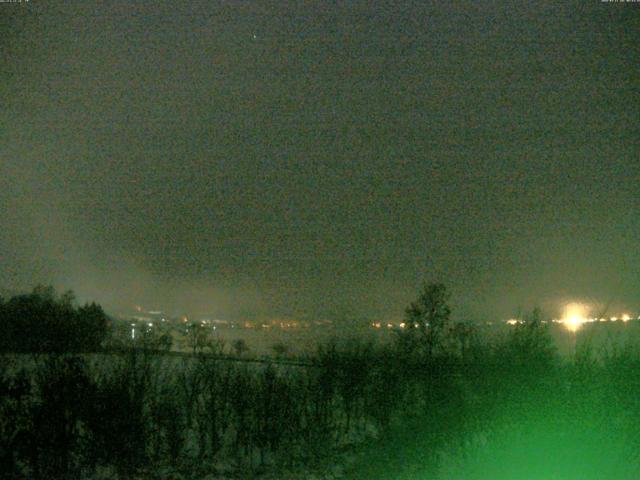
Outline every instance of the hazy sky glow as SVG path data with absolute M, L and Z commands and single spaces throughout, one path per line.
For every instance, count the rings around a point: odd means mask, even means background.
M 41 282 L 75 290 L 81 299 L 95 299 L 113 308 L 139 303 L 149 307 L 226 316 L 285 316 L 333 319 L 399 316 L 423 279 L 443 281 L 452 288 L 457 319 L 507 318 L 536 304 L 551 310 L 566 300 L 617 304 L 636 311 L 640 305 L 639 209 L 640 205 L 640 11 L 638 5 L 589 2 L 438 2 L 296 2 L 123 2 L 112 5 L 89 1 L 0 4 L 0 62 L 0 288 L 24 289 Z

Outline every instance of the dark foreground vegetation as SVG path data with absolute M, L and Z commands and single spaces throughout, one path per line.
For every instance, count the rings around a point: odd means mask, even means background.
M 258 365 L 230 362 L 202 354 L 180 359 L 143 349 L 95 354 L 44 353 L 3 355 L 0 376 L 0 458 L 4 478 L 60 479 L 105 478 L 177 479 L 182 478 L 305 478 L 313 471 L 321 478 L 375 479 L 640 479 L 640 352 L 631 347 L 595 353 L 585 348 L 570 359 L 559 359 L 538 313 L 493 343 L 480 343 L 471 325 L 448 325 L 447 293 L 442 286 L 426 286 L 417 302 L 407 310 L 407 320 L 415 326 L 398 335 L 396 341 L 383 346 L 351 341 L 324 345 L 306 359 L 308 366 Z
M 100 350 L 108 334 L 109 320 L 102 308 L 94 303 L 77 306 L 72 292 L 68 291 L 58 296 L 52 287 L 37 286 L 30 294 L 16 295 L 5 302 L 0 296 L 0 352 L 45 353 L 93 352 Z

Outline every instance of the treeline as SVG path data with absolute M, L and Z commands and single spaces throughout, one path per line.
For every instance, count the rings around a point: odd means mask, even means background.
M 618 350 L 597 358 L 586 350 L 569 362 L 555 356 L 541 323 L 519 326 L 493 345 L 470 343 L 468 351 L 439 349 L 428 358 L 408 354 L 398 342 L 383 347 L 355 341 L 325 345 L 309 358 L 313 367 L 234 364 L 202 355 L 189 358 L 172 358 L 146 350 L 84 356 L 72 355 L 4 356 L 0 376 L 0 461 L 4 466 L 4 478 L 56 479 L 109 478 L 203 478 L 214 475 L 248 478 L 301 477 L 303 472 L 332 470 L 333 478 L 364 479 L 415 478 L 534 478 L 639 479 L 640 421 L 640 354 L 632 349 Z
M 484 342 L 472 325 L 450 325 L 447 290 L 441 285 L 427 285 L 406 312 L 407 328 L 388 344 L 380 345 L 354 340 L 324 344 L 306 359 L 310 367 L 238 364 L 203 355 L 175 359 L 144 349 L 97 355 L 4 355 L 0 375 L 0 454 L 6 478 L 159 478 L 203 478 L 216 475 L 235 478 L 302 478 L 311 471 L 330 473 L 330 478 L 361 479 L 452 478 L 479 479 L 525 478 L 640 479 L 640 352 L 630 347 L 596 354 L 585 348 L 570 359 L 559 358 L 539 311 L 495 341 Z
M 13 296 L 6 301 L 0 297 L 0 351 L 5 352 L 30 353 L 93 352 L 98 351 L 108 334 L 109 319 L 101 307 L 94 303 L 77 306 L 72 292 L 67 292 L 59 296 L 52 287 L 38 286 L 31 293 Z

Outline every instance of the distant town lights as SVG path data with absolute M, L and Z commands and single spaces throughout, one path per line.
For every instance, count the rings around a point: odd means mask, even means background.
M 589 316 L 590 307 L 586 304 L 574 302 L 566 305 L 561 319 L 553 319 L 549 321 L 557 324 L 563 324 L 566 329 L 574 333 L 584 325 L 582 324 L 600 322 L 616 322 L 620 321 L 626 324 L 631 321 L 640 320 L 640 316 L 636 317 L 635 314 L 625 313 L 619 316 L 614 315 L 609 317 L 599 316 Z M 503 321 L 508 325 L 514 325 L 526 323 L 527 321 L 513 318 Z M 542 320 L 542 323 L 548 323 L 548 321 Z

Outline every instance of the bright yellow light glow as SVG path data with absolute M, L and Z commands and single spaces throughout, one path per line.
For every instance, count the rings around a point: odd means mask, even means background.
M 623 314 L 621 318 L 622 318 L 623 322 L 627 322 L 632 318 L 627 314 Z
M 562 321 L 566 328 L 572 332 L 576 332 L 587 320 L 587 307 L 584 305 L 576 303 L 571 303 L 566 306 L 563 314 Z

